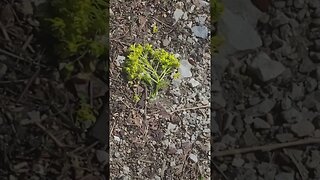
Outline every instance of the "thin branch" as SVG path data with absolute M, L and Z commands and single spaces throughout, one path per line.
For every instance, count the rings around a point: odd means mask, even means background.
M 245 148 L 236 149 L 226 150 L 215 152 L 213 153 L 213 157 L 219 157 L 232 155 L 239 154 L 247 153 L 257 151 L 272 151 L 272 150 L 284 148 L 294 146 L 304 145 L 311 144 L 315 144 L 320 143 L 320 138 L 308 138 L 304 139 L 291 142 L 280 143 L 274 144 L 265 145 L 261 146 L 257 146 Z

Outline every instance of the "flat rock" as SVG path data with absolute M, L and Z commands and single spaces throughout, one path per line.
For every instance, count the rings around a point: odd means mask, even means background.
M 203 25 L 199 26 L 195 26 L 191 28 L 193 35 L 200 38 L 207 39 L 209 31 L 207 27 Z
M 259 140 L 257 138 L 253 133 L 251 129 L 247 129 L 245 133 L 243 134 L 243 138 L 246 145 L 249 146 L 257 145 L 259 144 Z
M 307 136 L 312 134 L 313 133 L 315 129 L 314 125 L 310 122 L 305 120 L 306 121 L 301 121 L 297 123 L 292 125 L 291 128 L 292 132 L 293 132 L 299 137 Z
M 232 164 L 233 166 L 238 167 L 242 167 L 245 162 L 242 158 L 237 158 L 237 157 L 233 159 Z
M 240 15 L 236 14 L 232 12 L 227 8 L 225 8 L 223 14 L 221 18 L 221 24 L 217 27 L 219 28 L 219 32 L 223 33 L 225 38 L 228 43 L 237 50 L 244 50 L 253 49 L 261 46 L 262 45 L 262 41 L 258 33 L 256 32 L 255 27 L 246 20 Z
M 253 122 L 254 127 L 257 129 L 267 129 L 271 128 L 270 124 L 267 123 L 267 122 L 260 118 L 255 118 Z
M 180 9 L 176 9 L 174 12 L 173 17 L 174 18 L 176 22 L 183 16 L 184 12 Z
M 300 100 L 305 96 L 304 85 L 302 82 L 300 83 L 294 83 L 292 84 L 292 88 L 290 96 L 293 100 Z
M 109 156 L 107 152 L 102 150 L 96 150 L 96 154 L 97 160 L 101 163 L 106 162 L 109 158 Z
M 301 112 L 297 111 L 295 108 L 291 108 L 287 110 L 286 110 L 281 113 L 284 120 L 289 123 L 293 123 L 302 121 L 303 118 Z
M 291 133 L 280 133 L 282 134 L 278 134 L 277 133 L 276 138 L 279 142 L 289 142 L 295 139 L 294 135 Z
M 192 77 L 189 81 L 189 83 L 191 86 L 192 87 L 196 87 L 200 85 L 200 82 L 199 82 L 193 78 Z
M 192 65 L 186 60 L 181 60 L 179 70 L 181 76 L 185 78 L 188 77 L 192 77 L 192 73 L 191 71 Z
M 198 158 L 197 155 L 193 154 L 190 154 L 189 157 L 192 162 L 197 163 L 198 162 Z
M 272 60 L 271 59 L 268 55 L 263 52 L 260 52 L 253 60 L 249 66 L 253 71 L 259 78 L 261 81 L 265 82 L 275 78 L 285 71 L 285 67 L 279 62 Z

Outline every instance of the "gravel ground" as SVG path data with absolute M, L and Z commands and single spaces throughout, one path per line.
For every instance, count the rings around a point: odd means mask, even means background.
M 214 138 L 213 151 L 214 179 L 235 179 L 239 180 L 264 179 L 288 180 L 301 179 L 320 179 L 320 155 L 319 146 L 313 144 L 320 142 L 319 122 L 320 118 L 320 31 L 320 0 L 303 0 L 273 1 L 266 12 L 257 11 L 250 2 L 225 0 L 225 11 L 218 25 L 220 34 L 225 37 L 226 42 L 219 52 L 214 58 L 213 103 L 215 118 L 212 125 L 212 134 Z M 266 9 L 263 5 L 260 0 L 260 10 Z
M 153 2 L 145 1 L 115 1 L 111 2 L 110 39 L 111 43 L 110 92 L 111 126 L 110 139 L 110 171 L 112 179 L 196 179 L 200 178 L 209 179 L 210 173 L 209 163 L 210 159 L 210 50 L 209 42 L 210 26 L 209 2 L 196 0 L 192 1 L 162 1 L 158 0 Z M 155 47 L 160 47 L 175 54 L 179 59 L 181 63 L 179 70 L 181 74 L 180 78 L 172 81 L 171 85 L 161 93 L 156 101 L 146 103 L 143 99 L 137 103 L 132 102 L 133 92 L 140 92 L 143 87 L 130 88 L 123 79 L 121 73 L 121 68 L 128 46 L 134 43 L 150 43 Z M 152 32 L 154 24 L 160 30 L 156 33 Z

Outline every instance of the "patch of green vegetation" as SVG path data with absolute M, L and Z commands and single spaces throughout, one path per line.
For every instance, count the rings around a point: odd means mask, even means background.
M 139 84 L 141 81 L 152 92 L 148 95 L 151 99 L 155 98 L 158 93 L 158 91 L 166 87 L 169 83 L 169 78 L 172 73 L 175 73 L 174 77 L 178 77 L 177 70 L 180 64 L 179 60 L 173 54 L 168 52 L 163 49 L 153 49 L 152 45 L 148 44 L 143 45 L 139 44 L 132 44 L 129 49 L 129 53 L 126 60 L 124 70 L 128 77 L 129 83 L 134 84 Z
M 222 0 L 210 0 L 210 8 L 212 23 L 215 24 L 221 16 L 224 10 L 224 6 L 221 1 Z M 224 38 L 221 36 L 217 35 L 213 35 L 211 39 L 211 51 L 212 53 L 216 52 L 218 47 L 224 42 Z
M 108 31 L 109 27 L 108 22 L 109 10 L 109 1 L 99 0 L 52 0 L 40 5 L 37 9 L 36 17 L 39 19 L 41 26 L 39 36 L 45 47 L 46 47 L 49 59 L 48 63 L 59 66 L 60 76 L 63 80 L 68 80 L 69 78 L 77 73 L 91 73 L 95 71 L 106 71 L 99 74 L 105 74 L 107 71 L 98 67 L 97 62 L 106 62 L 103 64 L 107 67 L 106 58 L 108 54 Z
M 221 46 L 224 41 L 224 38 L 222 36 L 216 35 L 217 36 L 213 36 L 211 39 L 211 45 L 212 51 L 210 52 L 216 52 L 219 46 Z
M 80 105 L 79 109 L 76 112 L 76 118 L 78 122 L 82 122 L 86 121 L 95 122 L 96 120 L 96 118 L 93 112 L 93 111 L 92 107 L 88 104 L 84 102 L 81 102 Z
M 210 0 L 210 9 L 212 21 L 215 22 L 217 21 L 223 12 L 224 8 L 223 4 L 222 4 L 221 0 Z

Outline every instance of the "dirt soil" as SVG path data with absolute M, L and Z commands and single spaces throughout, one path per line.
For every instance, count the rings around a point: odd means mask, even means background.
M 77 93 L 82 92 L 91 98 L 91 105 L 95 110 L 95 116 L 99 117 L 99 109 L 105 101 L 104 96 L 107 84 L 97 76 L 90 75 L 90 81 L 79 84 L 72 82 L 64 82 L 56 66 L 51 63 L 52 58 L 47 53 L 46 49 L 51 48 L 50 44 L 40 44 L 40 40 L 37 36 L 39 32 L 39 21 L 34 18 L 38 5 L 30 1 L 0 1 L 0 8 L 0 179 L 30 179 L 34 180 L 41 179 L 106 179 L 106 167 L 108 156 L 104 143 L 99 143 L 88 133 L 90 129 L 86 130 L 75 119 L 75 113 L 79 107 L 79 99 Z M 87 84 L 91 84 L 91 92 Z
M 111 1 L 110 24 L 110 113 L 110 173 L 112 179 L 209 179 L 210 175 L 209 163 L 210 159 L 210 82 L 210 74 L 209 29 L 210 25 L 209 3 L 205 1 L 145 1 L 120 1 Z M 147 94 L 143 86 L 130 87 L 124 79 L 122 69 L 128 47 L 134 43 L 150 43 L 156 48 L 162 48 L 175 54 L 183 65 L 179 68 L 183 75 L 177 80 L 172 81 L 168 88 L 161 92 L 157 100 L 150 102 L 142 98 L 137 104 L 133 100 L 134 93 Z M 153 32 L 153 25 L 158 26 L 158 32 Z

